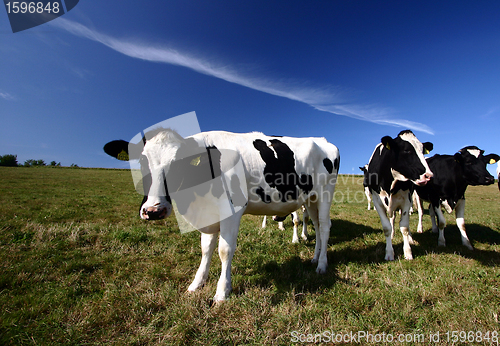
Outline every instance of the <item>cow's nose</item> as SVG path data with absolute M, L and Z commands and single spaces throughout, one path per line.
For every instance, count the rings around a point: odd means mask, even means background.
M 151 220 L 157 220 L 165 218 L 165 217 L 167 213 L 167 208 L 165 207 L 157 208 L 159 207 L 144 207 L 143 210 L 142 214 L 144 219 Z
M 425 173 L 424 176 L 425 178 L 430 180 L 433 176 L 433 173 L 431 172 L 427 172 L 429 173 Z

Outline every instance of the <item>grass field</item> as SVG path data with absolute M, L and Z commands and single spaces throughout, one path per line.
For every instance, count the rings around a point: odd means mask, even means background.
M 402 235 L 397 231 L 394 241 L 396 261 L 384 262 L 385 243 L 376 211 L 366 211 L 360 176 L 341 176 L 338 181 L 336 200 L 331 210 L 332 225 L 328 251 L 329 265 L 327 275 L 317 275 L 311 261 L 314 250 L 314 231 L 307 242 L 292 244 L 291 219 L 285 221 L 286 232 L 278 231 L 277 223 L 269 222 L 266 230 L 260 228 L 262 217 L 244 216 L 233 263 L 233 293 L 226 303 L 211 306 L 220 270 L 220 260 L 214 256 L 208 283 L 198 293 L 188 294 L 186 290 L 194 276 L 201 257 L 199 233 L 180 234 L 173 216 L 169 220 L 147 222 L 139 219 L 138 208 L 142 198 L 133 188 L 129 171 L 88 169 L 0 168 L 0 345 L 232 345 L 251 344 L 290 345 L 296 341 L 327 342 L 338 335 L 359 345 L 371 340 L 356 338 L 364 333 L 373 335 L 371 341 L 389 344 L 392 335 L 394 343 L 443 345 L 452 344 L 498 344 L 500 304 L 500 193 L 497 186 L 471 187 L 467 190 L 466 227 L 475 250 L 471 251 L 462 246 L 453 215 L 447 215 L 446 248 L 437 247 L 437 235 L 431 233 L 429 215 L 424 217 L 424 233 L 413 235 L 419 244 L 412 246 L 414 261 L 402 259 Z M 416 230 L 417 218 L 414 214 L 409 223 L 412 230 Z

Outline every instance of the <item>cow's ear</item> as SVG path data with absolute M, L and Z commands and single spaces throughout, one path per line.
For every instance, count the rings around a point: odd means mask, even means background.
M 381 140 L 381 142 L 384 146 L 386 149 L 390 150 L 394 148 L 395 147 L 394 143 L 394 139 L 389 136 L 384 136 Z
M 500 161 L 500 156 L 496 154 L 491 154 L 483 156 L 483 160 L 488 164 L 493 164 L 499 161 Z
M 424 155 L 429 154 L 433 149 L 433 143 L 429 142 L 425 142 L 424 144 L 423 142 L 423 151 Z
M 459 152 L 458 152 L 454 154 L 454 157 L 455 161 L 461 164 L 463 161 L 463 157 L 461 153 Z
M 130 160 L 129 149 L 129 142 L 122 140 L 117 140 L 107 143 L 103 148 L 106 153 L 111 156 L 123 161 L 128 161 Z

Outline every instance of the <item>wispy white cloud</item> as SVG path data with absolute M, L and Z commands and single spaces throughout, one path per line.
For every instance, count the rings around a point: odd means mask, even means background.
M 12 95 L 8 93 L 4 92 L 0 92 L 0 98 L 2 98 L 9 101 L 13 101 L 17 99 Z
M 488 111 L 480 116 L 483 119 L 490 118 L 493 114 L 497 113 L 500 109 L 500 107 L 493 107 L 489 109 L 488 110 Z
M 212 76 L 223 80 L 273 95 L 283 97 L 307 104 L 318 110 L 383 125 L 402 127 L 433 134 L 432 129 L 424 124 L 403 119 L 396 119 L 391 116 L 392 111 L 386 108 L 344 103 L 342 93 L 331 87 L 322 87 L 318 88 L 304 86 L 299 83 L 289 83 L 271 80 L 264 78 L 247 76 L 227 65 L 217 64 L 190 55 L 171 48 L 137 41 L 114 38 L 87 27 L 79 23 L 62 18 L 50 22 L 50 24 L 65 30 L 77 36 L 86 38 L 100 43 L 118 52 L 131 57 L 152 62 L 163 63 L 185 67 L 200 73 Z

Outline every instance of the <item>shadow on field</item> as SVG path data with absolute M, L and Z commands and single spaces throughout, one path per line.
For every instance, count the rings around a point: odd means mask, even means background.
M 380 234 L 383 238 L 383 233 L 382 228 L 380 222 L 374 226 L 375 228 L 341 219 L 333 219 L 330 231 L 330 242 L 336 243 L 344 241 L 351 241 L 356 238 L 361 237 L 370 234 Z
M 426 252 L 431 251 L 437 253 L 457 254 L 463 257 L 476 260 L 487 266 L 496 266 L 500 265 L 500 253 L 496 251 L 478 249 L 477 246 L 480 242 L 492 245 L 500 244 L 500 233 L 488 227 L 477 224 L 466 224 L 467 234 L 472 244 L 475 248 L 471 251 L 462 245 L 460 233 L 455 223 L 451 223 L 446 226 L 444 234 L 446 241 L 446 247 L 437 246 L 438 233 L 434 233 L 429 229 L 420 234 L 418 233 L 412 233 L 413 238 L 419 243 L 419 247 Z
M 309 240 L 305 243 L 295 244 L 289 246 L 296 246 L 298 250 L 305 248 L 309 249 L 310 258 L 304 258 L 297 255 L 291 257 L 280 263 L 273 259 L 260 263 L 254 271 L 259 277 L 252 280 L 252 285 L 263 287 L 275 287 L 278 294 L 274 297 L 276 303 L 288 295 L 281 294 L 294 291 L 308 293 L 320 292 L 333 286 L 339 281 L 344 281 L 338 276 L 336 267 L 340 264 L 353 262 L 366 264 L 376 262 L 383 262 L 385 255 L 385 241 L 381 230 L 343 220 L 332 220 L 332 224 L 329 241 L 329 245 L 341 245 L 338 249 L 328 251 L 328 266 L 326 274 L 322 275 L 316 273 L 317 264 L 310 263 L 315 246 L 315 235 L 314 230 L 310 228 Z M 380 242 L 368 245 L 363 240 L 365 236 L 373 233 L 380 233 Z M 398 241 L 394 247 L 396 257 L 403 256 L 402 245 Z M 244 288 L 239 289 L 241 294 Z M 343 246 L 342 243 L 350 243 Z M 353 240 L 356 245 L 352 246 Z
M 329 246 L 333 246 L 335 250 L 328 250 L 328 260 L 329 266 L 325 275 L 317 275 L 316 270 L 316 264 L 311 263 L 311 258 L 305 259 L 298 256 L 294 256 L 281 263 L 271 260 L 262 263 L 254 270 L 259 274 L 259 278 L 253 283 L 258 286 L 267 287 L 272 286 L 276 287 L 277 293 L 281 293 L 296 291 L 300 292 L 315 293 L 334 286 L 336 282 L 344 280 L 338 276 L 336 268 L 340 264 L 352 263 L 367 264 L 385 262 L 385 241 L 383 233 L 379 225 L 375 228 L 343 220 L 332 220 L 332 224 L 329 242 Z M 500 265 L 500 253 L 495 251 L 476 249 L 472 251 L 462 245 L 460 235 L 455 224 L 446 227 L 445 236 L 447 243 L 447 247 L 438 247 L 437 242 L 437 235 L 428 230 L 421 233 L 412 232 L 412 236 L 417 243 L 411 246 L 414 258 L 425 257 L 429 252 L 454 254 L 476 260 L 487 266 L 495 266 Z M 476 224 L 466 224 L 468 234 L 472 243 L 500 244 L 500 234 L 491 228 Z M 393 243 L 396 259 L 403 259 L 402 238 L 398 228 Z M 315 241 L 315 234 L 312 230 L 307 243 L 301 243 L 295 246 L 309 248 L 309 253 L 314 253 Z M 367 240 L 365 236 L 371 234 L 379 234 L 380 241 L 374 244 L 373 240 Z M 284 299 L 283 295 L 277 294 L 276 300 Z

